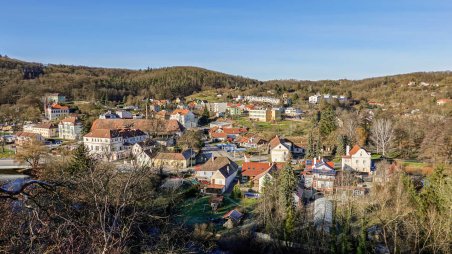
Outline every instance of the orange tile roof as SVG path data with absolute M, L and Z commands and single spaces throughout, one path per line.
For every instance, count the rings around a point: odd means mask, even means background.
M 281 141 L 279 137 L 278 136 L 277 134 L 269 143 L 271 149 L 272 149 L 282 143 L 281 142 Z
M 51 108 L 54 109 L 68 110 L 69 108 L 67 106 L 63 106 L 55 103 L 51 105 Z
M 146 132 L 165 133 L 169 134 L 174 133 L 180 132 L 184 130 L 184 127 L 176 120 L 152 119 L 96 119 L 92 125 L 91 130 L 100 129 L 120 129 L 129 126 Z
M 26 132 L 17 132 L 16 135 L 18 137 L 25 137 L 34 138 L 39 137 L 37 136 L 41 134 Z
M 242 165 L 242 176 L 247 176 L 254 177 L 272 168 L 273 166 L 273 164 L 269 162 L 244 162 Z
M 54 129 L 58 127 L 52 123 L 41 123 L 36 125 L 35 124 L 34 128 L 45 129 Z
M 66 117 L 68 118 L 64 118 L 64 119 L 60 121 L 62 122 L 73 123 L 74 125 L 77 121 L 78 120 L 77 117 Z
M 171 114 L 172 115 L 180 114 L 181 115 L 185 115 L 191 112 L 189 111 L 191 110 L 185 109 L 178 109 L 174 110 Z

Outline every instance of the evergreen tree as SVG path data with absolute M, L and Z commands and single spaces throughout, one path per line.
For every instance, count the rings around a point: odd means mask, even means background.
M 314 149 L 314 142 L 312 132 L 312 130 L 311 130 L 308 137 L 308 142 L 306 150 L 305 158 L 309 159 L 314 157 L 315 150 Z
M 282 171 L 279 177 L 279 194 L 280 206 L 284 208 L 285 212 L 284 229 L 284 234 L 287 240 L 290 237 L 293 231 L 295 222 L 295 210 L 293 197 L 293 193 L 296 188 L 297 181 L 292 168 L 289 164 Z
M 82 144 L 77 147 L 77 148 L 74 152 L 72 159 L 67 169 L 68 169 L 68 173 L 73 176 L 74 175 L 85 172 L 94 167 L 95 163 L 95 161 L 89 154 L 89 150 Z
M 345 155 L 345 150 L 347 143 L 347 137 L 344 135 L 341 135 L 337 136 L 337 143 L 336 156 L 341 156 Z
M 319 135 L 318 135 L 316 143 L 315 148 L 314 156 L 317 157 L 321 156 L 322 154 L 322 150 L 321 152 L 322 148 L 321 139 L 320 132 Z
M 336 116 L 332 106 L 328 105 L 324 110 L 322 110 L 320 119 L 319 124 L 319 129 L 322 136 L 327 136 L 337 128 L 336 123 Z

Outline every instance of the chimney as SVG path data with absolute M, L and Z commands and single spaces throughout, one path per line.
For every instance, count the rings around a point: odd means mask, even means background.
M 229 176 L 229 166 L 227 166 L 227 173 Z
M 348 144 L 346 147 L 346 155 L 349 156 L 350 154 L 350 147 Z

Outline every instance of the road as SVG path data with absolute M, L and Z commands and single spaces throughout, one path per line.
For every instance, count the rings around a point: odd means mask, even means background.
M 25 169 L 29 168 L 29 165 L 17 162 L 12 159 L 0 159 L 0 172 L 1 174 L 1 170 L 12 170 L 21 169 Z

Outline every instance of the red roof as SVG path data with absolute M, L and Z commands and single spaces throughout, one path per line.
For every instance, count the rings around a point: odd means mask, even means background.
M 227 136 L 227 134 L 222 132 L 218 133 L 217 132 L 213 132 L 212 134 L 211 132 L 211 137 L 214 138 L 226 138 Z
M 171 114 L 172 115 L 180 114 L 181 115 L 185 115 L 191 112 L 189 111 L 191 110 L 185 109 L 178 109 L 174 110 Z
M 77 117 L 66 117 L 68 118 L 64 118 L 64 119 L 60 121 L 62 122 L 73 123 L 74 125 L 77 120 Z
M 354 147 L 350 150 L 348 155 L 342 156 L 344 158 L 349 158 L 355 154 L 361 149 L 365 150 L 367 152 L 366 150 L 358 145 L 354 145 Z
M 54 103 L 56 104 L 52 104 L 51 107 L 53 109 L 57 109 L 66 110 L 70 109 L 66 106 L 62 106 L 58 104 Z
M 242 176 L 245 176 L 254 177 L 272 168 L 273 166 L 273 164 L 269 162 L 244 162 L 242 165 Z

